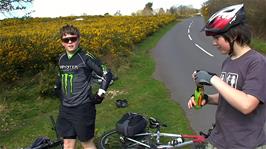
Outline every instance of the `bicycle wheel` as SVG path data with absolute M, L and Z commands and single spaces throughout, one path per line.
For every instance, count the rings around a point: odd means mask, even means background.
M 122 136 L 114 129 L 115 130 L 111 130 L 105 133 L 101 136 L 99 141 L 98 143 L 98 147 L 101 149 L 145 149 L 145 147 L 139 144 L 134 142 L 127 139 L 127 137 Z M 143 143 L 146 142 L 147 144 L 147 140 L 143 136 L 141 137 L 134 137 L 133 139 Z

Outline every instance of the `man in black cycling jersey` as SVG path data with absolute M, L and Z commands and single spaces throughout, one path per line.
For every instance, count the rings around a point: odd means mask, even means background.
M 60 29 L 61 41 L 65 51 L 59 58 L 59 70 L 60 70 L 56 84 L 56 90 L 60 92 L 61 104 L 57 121 L 57 130 L 60 137 L 63 137 L 64 141 L 64 148 L 71 149 L 75 149 L 76 139 L 78 139 L 81 143 L 84 148 L 89 149 L 96 149 L 95 145 L 93 142 L 95 123 L 96 112 L 95 105 L 101 103 L 104 98 L 105 93 L 112 78 L 112 73 L 103 66 L 100 61 L 96 59 L 93 55 L 89 53 L 84 51 L 80 46 L 80 34 L 79 30 L 75 27 L 71 25 L 65 25 Z M 95 95 L 92 92 L 91 81 L 93 73 L 97 75 L 102 78 L 102 82 L 98 91 Z

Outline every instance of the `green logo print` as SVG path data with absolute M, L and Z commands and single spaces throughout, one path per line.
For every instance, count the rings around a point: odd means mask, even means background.
M 65 73 L 63 74 L 61 74 L 61 79 L 63 89 L 64 87 L 64 92 L 67 96 L 69 89 L 71 94 L 73 93 L 73 80 L 74 76 L 73 74 Z

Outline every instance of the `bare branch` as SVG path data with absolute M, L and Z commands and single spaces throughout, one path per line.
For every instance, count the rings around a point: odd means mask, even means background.
M 15 10 L 21 10 L 26 9 L 26 6 L 22 5 L 22 3 L 31 3 L 34 1 L 32 0 L 0 0 L 0 12 L 7 12 Z

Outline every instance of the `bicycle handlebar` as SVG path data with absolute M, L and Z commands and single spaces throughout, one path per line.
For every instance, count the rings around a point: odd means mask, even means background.
M 209 136 L 212 130 L 213 130 L 215 126 L 214 123 L 210 129 L 209 129 L 207 134 L 206 134 L 201 131 L 200 130 L 199 135 L 189 135 L 185 134 L 181 135 L 183 138 L 192 139 L 194 140 L 191 140 L 195 143 L 203 143 Z M 153 117 L 149 117 L 150 128 L 154 128 L 159 129 L 159 132 L 161 127 L 161 126 L 166 127 L 168 126 L 165 124 L 160 124 L 160 123 L 157 119 Z
M 103 79 L 100 75 L 99 77 L 96 73 L 93 73 L 92 76 L 93 80 L 97 80 L 95 81 L 100 84 L 104 79 L 104 77 Z M 114 81 L 118 80 L 118 76 L 115 76 L 112 72 L 112 77 L 110 82 L 109 85 L 110 87 L 112 85 Z

